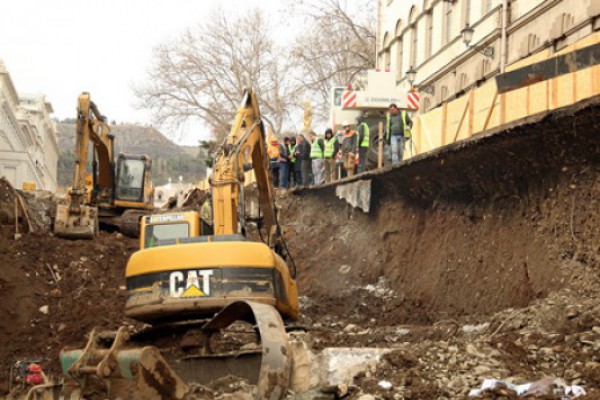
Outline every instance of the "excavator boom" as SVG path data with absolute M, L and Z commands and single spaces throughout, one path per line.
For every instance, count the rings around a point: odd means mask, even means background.
M 72 185 L 68 194 L 68 204 L 57 204 L 57 216 L 55 222 L 55 234 L 62 237 L 77 239 L 91 239 L 97 234 L 101 219 L 108 219 L 109 225 L 130 227 L 131 224 L 126 212 L 130 210 L 153 210 L 153 188 L 150 179 L 151 160 L 145 155 L 120 155 L 115 163 L 114 144 L 114 137 L 111 133 L 105 118 L 91 100 L 88 93 L 83 93 L 78 97 L 75 145 L 75 161 Z M 90 177 L 87 170 L 90 146 L 93 150 L 92 172 Z M 137 223 L 140 215 L 133 216 L 134 236 L 137 231 Z

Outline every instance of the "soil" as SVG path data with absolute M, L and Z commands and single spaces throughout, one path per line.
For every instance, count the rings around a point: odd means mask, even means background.
M 112 234 L 101 232 L 99 238 L 93 241 L 70 241 L 53 237 L 49 232 L 26 234 L 19 240 L 3 237 L 0 243 L 0 264 L 2 268 L 0 283 L 0 339 L 0 393 L 7 391 L 8 374 L 10 366 L 19 360 L 44 358 L 45 371 L 50 374 L 59 372 L 58 355 L 64 346 L 84 346 L 86 341 L 85 335 L 95 327 L 113 329 L 125 324 L 132 324 L 123 316 L 125 289 L 124 270 L 129 256 L 138 246 L 138 242 L 116 233 Z
M 281 194 L 278 200 L 287 241 L 297 267 L 303 332 L 295 332 L 314 352 L 327 347 L 377 347 L 391 350 L 377 364 L 348 379 L 345 398 L 367 400 L 369 395 L 379 399 L 466 399 L 470 389 L 478 388 L 485 378 L 507 379 L 520 384 L 551 376 L 585 388 L 589 393 L 580 399 L 600 399 L 600 178 L 600 106 L 594 103 L 562 111 L 505 132 L 467 141 L 396 167 L 365 175 L 372 180 L 373 191 L 370 214 L 357 210 L 335 196 L 335 185 Z M 64 347 L 84 347 L 87 333 L 95 327 L 111 329 L 136 323 L 124 317 L 125 286 L 124 271 L 129 255 L 138 248 L 138 241 L 116 233 L 102 232 L 96 241 L 72 241 L 60 239 L 41 229 L 29 233 L 25 217 L 14 218 L 14 190 L 0 182 L 0 396 L 7 392 L 9 368 L 18 360 L 40 359 L 48 375 L 60 376 L 58 353 Z M 225 378 L 210 388 L 194 387 L 192 398 L 224 398 L 249 398 L 253 388 L 242 382 Z M 483 394 L 484 399 L 513 399 L 515 395 L 500 389 Z M 241 344 L 235 335 L 224 335 L 223 347 Z M 15 220 L 23 237 L 15 241 Z M 322 393 L 316 396 L 295 398 L 332 398 Z M 206 197 L 196 195 L 194 202 L 203 203 Z M 385 380 L 392 388 L 381 387 Z

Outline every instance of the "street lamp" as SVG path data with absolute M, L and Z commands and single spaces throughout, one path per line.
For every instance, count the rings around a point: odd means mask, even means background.
M 412 66 L 411 66 L 407 72 L 406 70 L 406 76 L 412 90 L 413 87 L 417 72 Z M 431 86 L 418 87 L 419 91 L 422 92 L 426 93 L 433 96 L 435 93 L 434 86 L 429 85 Z
M 490 46 L 485 47 L 481 50 L 474 46 L 470 45 L 473 38 L 474 33 L 474 29 L 467 23 L 461 31 L 461 36 L 462 34 L 463 41 L 468 48 L 472 49 L 489 58 L 494 58 L 494 47 Z
M 412 88 L 416 75 L 417 71 L 411 66 L 406 72 L 407 80 L 409 83 Z

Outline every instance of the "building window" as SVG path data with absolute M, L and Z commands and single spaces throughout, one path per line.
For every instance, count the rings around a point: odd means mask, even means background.
M 561 33 L 563 34 L 567 32 L 574 24 L 574 18 L 571 14 L 565 13 L 562 17 L 562 29 Z
M 462 26 L 465 26 L 466 24 L 470 24 L 471 8 L 471 0 L 464 0 L 463 17 L 463 22 Z
M 384 67 L 386 71 L 389 71 L 391 67 L 391 52 L 389 48 L 385 50 L 384 57 Z
M 411 53 L 411 66 L 416 66 L 417 64 L 418 39 L 417 32 L 417 28 L 416 24 L 414 24 L 411 29 L 412 46 Z
M 459 90 L 464 90 L 467 88 L 468 84 L 468 79 L 467 74 L 463 73 L 460 75 L 459 84 Z
M 400 80 L 403 75 L 403 41 L 399 39 L 396 43 L 397 47 L 397 53 L 396 68 L 398 76 L 398 80 Z
M 447 86 L 442 86 L 441 91 L 441 101 L 445 101 L 448 97 L 449 93 L 449 91 Z
M 482 14 L 485 15 L 490 12 L 491 12 L 492 8 L 492 4 L 494 2 L 491 0 L 483 0 L 482 9 Z
M 531 34 L 528 36 L 527 53 L 528 54 L 532 54 L 540 45 L 540 39 L 535 34 Z
M 432 53 L 433 30 L 433 16 L 431 11 L 429 11 L 426 15 L 426 56 L 424 57 L 428 58 L 431 57 Z
M 425 98 L 422 105 L 421 110 L 422 113 L 426 113 L 431 107 L 431 102 L 429 98 Z
M 444 2 L 445 6 L 444 21 L 444 44 L 449 43 L 452 39 L 452 26 L 453 10 L 454 6 L 453 2 Z

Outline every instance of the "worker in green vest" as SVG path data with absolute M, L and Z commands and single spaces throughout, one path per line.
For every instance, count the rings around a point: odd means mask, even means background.
M 288 173 L 288 177 L 289 187 L 293 187 L 297 185 L 296 162 L 296 158 L 295 154 L 296 150 L 296 138 L 292 136 L 289 141 L 287 145 L 288 152 L 290 159 L 289 169 Z
M 323 154 L 324 156 L 324 183 L 335 181 L 336 179 L 336 157 L 338 153 L 339 149 L 339 143 L 337 139 L 333 134 L 332 129 L 328 128 L 325 132 L 325 136 L 323 140 L 324 148 Z
M 391 157 L 387 157 L 391 160 L 392 164 L 397 164 L 403 160 L 404 149 L 405 141 L 411 138 L 412 121 L 405 110 L 400 111 L 396 104 L 392 103 L 389 107 L 389 112 L 386 117 L 385 141 L 391 152 Z
M 359 145 L 359 156 L 358 173 L 361 173 L 367 170 L 367 161 L 370 144 L 370 128 L 364 117 L 359 120 L 359 124 L 357 128 Z
M 310 131 L 309 137 L 311 148 L 310 156 L 311 160 L 312 166 L 313 181 L 314 185 L 319 185 L 323 183 L 324 179 L 324 142 L 323 138 L 318 137 L 315 132 Z

